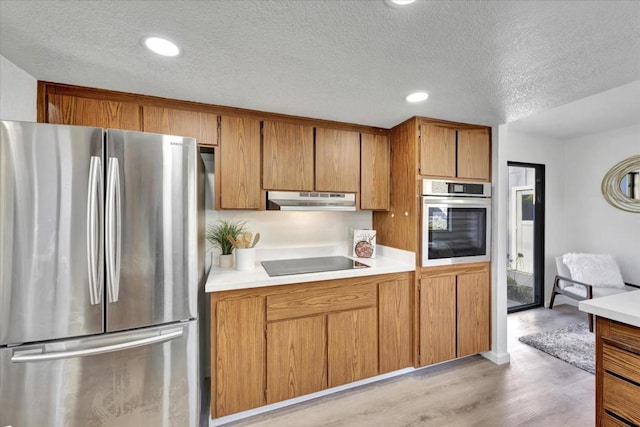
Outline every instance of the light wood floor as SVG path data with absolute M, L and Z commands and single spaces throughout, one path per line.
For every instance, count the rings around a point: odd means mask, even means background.
M 498 366 L 478 355 L 425 369 L 399 377 L 349 390 L 230 424 L 234 426 L 313 427 L 320 426 L 343 427 L 371 426 L 398 427 L 423 426 L 506 426 L 581 427 L 595 425 L 595 376 L 519 342 L 517 337 L 538 331 L 552 329 L 586 320 L 586 314 L 578 312 L 574 306 L 561 305 L 551 310 L 541 308 L 508 315 L 510 364 Z

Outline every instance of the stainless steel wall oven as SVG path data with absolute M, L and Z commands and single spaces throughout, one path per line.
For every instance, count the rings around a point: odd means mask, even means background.
M 463 263 L 490 261 L 491 248 L 491 183 L 475 183 L 434 180 L 423 180 L 422 199 L 422 249 L 421 254 L 423 267 Z

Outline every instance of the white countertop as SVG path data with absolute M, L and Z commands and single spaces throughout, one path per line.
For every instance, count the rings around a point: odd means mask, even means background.
M 415 271 L 415 253 L 384 246 L 376 245 L 376 258 L 357 258 L 349 256 L 346 247 L 296 248 L 288 249 L 268 250 L 257 252 L 255 269 L 248 271 L 237 271 L 233 269 L 226 269 L 214 266 L 209 272 L 205 287 L 207 293 L 214 292 L 298 283 L 377 275 L 411 271 Z M 287 259 L 326 256 L 343 255 L 366 264 L 369 268 L 323 272 L 272 277 L 268 275 L 260 263 L 263 260 Z
M 625 292 L 603 297 L 582 301 L 579 302 L 579 310 L 612 320 L 638 327 L 640 327 L 640 290 Z

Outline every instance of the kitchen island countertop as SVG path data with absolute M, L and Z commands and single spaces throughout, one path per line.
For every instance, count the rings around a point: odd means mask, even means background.
M 385 245 L 377 245 L 377 258 L 359 258 L 348 256 L 348 247 L 340 247 L 300 248 L 285 250 L 266 250 L 259 253 L 254 269 L 247 271 L 236 271 L 235 269 L 212 267 L 209 272 L 205 287 L 206 293 L 280 285 L 305 282 L 310 282 L 404 272 L 415 271 L 415 253 L 384 246 Z M 369 268 L 363 268 L 323 272 L 270 277 L 260 263 L 260 261 L 280 259 L 331 256 L 337 255 L 346 256 L 369 266 Z
M 624 292 L 608 296 L 581 301 L 579 303 L 579 310 L 598 316 L 630 325 L 640 327 L 640 290 L 635 291 Z

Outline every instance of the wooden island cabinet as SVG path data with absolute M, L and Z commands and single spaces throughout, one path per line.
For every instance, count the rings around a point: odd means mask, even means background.
M 596 317 L 596 426 L 640 426 L 640 328 L 601 317 Z M 635 314 L 640 313 L 640 309 Z
M 389 274 L 211 293 L 211 305 L 212 417 L 219 417 L 315 392 L 412 366 L 412 313 L 411 286 L 413 273 L 395 273 Z

